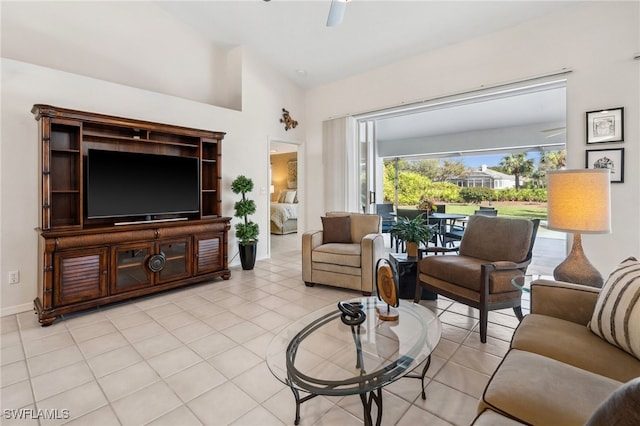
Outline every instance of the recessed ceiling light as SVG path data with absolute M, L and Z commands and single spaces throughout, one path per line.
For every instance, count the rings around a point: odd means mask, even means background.
M 297 69 L 296 72 L 297 75 L 302 77 L 306 77 L 307 75 L 307 71 L 303 69 Z

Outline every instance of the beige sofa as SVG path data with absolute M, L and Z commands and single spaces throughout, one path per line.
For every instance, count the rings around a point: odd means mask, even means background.
M 473 425 L 520 424 L 545 425 L 560 425 L 609 424 L 639 424 L 640 420 L 640 374 L 640 360 L 606 341 L 590 331 L 587 327 L 594 310 L 600 289 L 579 285 L 547 280 L 537 280 L 531 284 L 531 314 L 525 316 L 515 332 L 509 351 L 486 387 L 478 408 L 479 414 Z M 592 417 L 598 408 L 600 413 L 613 400 L 612 393 L 634 379 L 626 388 L 633 386 L 634 402 L 622 409 L 622 415 L 631 423 L 603 421 L 600 416 L 596 422 Z
M 312 286 L 317 283 L 361 291 L 365 295 L 371 295 L 373 290 L 374 270 L 377 260 L 384 256 L 383 238 L 381 232 L 381 217 L 376 214 L 365 214 L 341 212 L 330 212 L 325 215 L 329 217 L 342 216 L 350 216 L 350 238 L 347 238 L 348 242 L 323 244 L 323 230 L 306 231 L 302 237 L 302 273 L 304 282 L 308 286 Z

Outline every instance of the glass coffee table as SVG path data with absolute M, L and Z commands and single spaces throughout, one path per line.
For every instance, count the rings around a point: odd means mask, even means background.
M 300 423 L 300 404 L 320 395 L 331 396 L 359 395 L 362 401 L 365 425 L 372 425 L 372 414 L 373 404 L 377 406 L 376 424 L 379 425 L 382 417 L 382 388 L 400 378 L 409 377 L 421 379 L 422 387 L 422 398 L 426 399 L 424 388 L 424 378 L 430 364 L 431 354 L 440 340 L 442 328 L 438 317 L 424 306 L 400 299 L 398 321 L 379 321 L 375 306 L 387 307 L 374 297 L 350 299 L 348 303 L 359 303 L 366 317 L 360 325 L 346 325 L 336 304 L 328 306 L 304 317 L 283 329 L 274 337 L 267 350 L 267 365 L 276 378 L 291 388 L 296 402 L 295 425 Z M 425 363 L 419 374 L 411 374 L 418 366 Z M 301 398 L 300 391 L 309 394 Z
M 532 280 L 531 277 L 523 276 L 517 276 L 511 280 L 511 284 L 518 289 L 524 292 L 529 293 L 530 291 L 530 285 Z

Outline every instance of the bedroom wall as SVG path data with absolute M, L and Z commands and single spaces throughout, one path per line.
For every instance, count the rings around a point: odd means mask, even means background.
M 297 152 L 290 152 L 292 153 L 274 154 L 271 155 L 271 159 L 272 175 L 271 182 L 274 186 L 274 192 L 271 196 L 271 201 L 276 202 L 281 190 L 295 189 L 297 188 L 288 188 L 287 184 L 288 168 L 288 161 L 297 161 Z
M 583 237 L 583 244 L 588 257 L 605 276 L 619 262 L 627 256 L 640 256 L 640 133 L 640 61 L 632 58 L 640 49 L 640 2 L 589 2 L 570 12 L 560 12 L 495 33 L 415 57 L 334 83 L 311 89 L 306 96 L 307 113 L 306 154 L 308 183 L 304 193 L 324 194 L 322 120 L 356 114 L 515 81 L 571 67 L 573 72 L 567 75 L 567 151 L 569 168 L 583 168 L 585 160 L 585 112 L 606 108 L 623 106 L 625 110 L 625 143 L 594 147 L 625 147 L 625 184 L 612 184 L 612 216 L 613 232 L 609 235 L 587 235 Z M 325 208 L 323 196 L 309 199 L 305 210 L 307 229 L 318 227 Z

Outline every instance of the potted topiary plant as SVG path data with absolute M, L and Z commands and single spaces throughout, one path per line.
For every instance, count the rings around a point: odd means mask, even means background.
M 398 217 L 397 221 L 389 230 L 391 236 L 407 243 L 407 256 L 416 258 L 418 247 L 421 243 L 426 245 L 432 238 L 435 232 L 434 228 L 436 225 L 429 225 L 423 215 L 419 215 L 412 219 L 404 217 Z
M 252 191 L 254 185 L 252 180 L 240 174 L 232 183 L 231 188 L 235 194 L 242 194 L 242 199 L 236 202 L 234 206 L 235 210 L 235 217 L 243 218 L 243 222 L 235 224 L 236 233 L 235 235 L 238 241 L 239 247 L 239 252 L 243 270 L 250 270 L 254 267 L 256 258 L 259 229 L 258 224 L 252 221 L 248 220 L 248 216 L 255 213 L 256 206 L 254 201 L 247 198 L 246 194 Z

